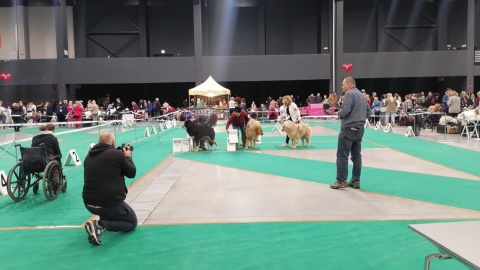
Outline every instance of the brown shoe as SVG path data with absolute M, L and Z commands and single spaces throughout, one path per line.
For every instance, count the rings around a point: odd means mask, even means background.
M 347 183 L 345 182 L 335 182 L 334 184 L 330 185 L 330 188 L 334 189 L 347 188 Z
M 347 186 L 350 187 L 354 188 L 355 189 L 360 189 L 360 181 L 349 181 L 348 183 L 347 181 Z

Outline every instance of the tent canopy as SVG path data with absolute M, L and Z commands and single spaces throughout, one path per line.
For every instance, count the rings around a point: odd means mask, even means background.
M 206 81 L 199 85 L 189 90 L 189 95 L 198 96 L 214 97 L 224 95 L 230 95 L 230 90 L 224 87 L 219 84 L 210 76 L 209 77 Z

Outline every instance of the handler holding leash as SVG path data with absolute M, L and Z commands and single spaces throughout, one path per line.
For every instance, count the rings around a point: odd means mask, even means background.
M 367 119 L 370 115 L 370 109 L 362 93 L 356 87 L 355 80 L 351 77 L 346 77 L 342 83 L 342 90 L 344 94 L 344 99 L 341 110 L 338 112 L 338 116 L 341 120 L 341 130 L 338 137 L 338 146 L 336 163 L 337 167 L 336 182 L 329 186 L 333 189 L 345 188 L 348 186 L 358 189 L 360 188 L 360 179 L 362 163 L 361 150 L 361 143 L 364 132 L 364 125 Z M 352 177 L 348 183 L 346 182 L 348 175 L 348 160 L 350 153 L 353 164 Z
M 239 107 L 235 107 L 234 111 L 229 118 L 226 124 L 226 129 L 228 133 L 228 130 L 231 123 L 234 129 L 240 129 L 242 138 L 242 143 L 244 148 L 246 145 L 246 134 L 245 130 L 246 124 L 249 120 L 249 116 L 247 112 Z
M 283 105 L 281 108 L 281 112 L 280 117 L 276 121 L 281 122 L 284 118 L 285 120 L 286 121 L 292 121 L 296 124 L 300 123 L 301 114 L 300 116 L 300 111 L 297 106 L 292 100 L 291 96 L 287 95 L 282 98 Z M 288 146 L 289 141 L 290 139 L 288 135 L 287 134 L 285 143 L 283 145 L 284 147 Z

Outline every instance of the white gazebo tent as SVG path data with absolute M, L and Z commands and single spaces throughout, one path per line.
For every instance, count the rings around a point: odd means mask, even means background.
M 201 96 L 211 98 L 221 96 L 226 96 L 226 100 L 228 101 L 230 97 L 231 91 L 217 83 L 210 75 L 209 78 L 206 80 L 201 84 L 189 90 L 189 96 L 195 96 L 193 97 Z M 190 97 L 189 99 L 189 105 L 190 103 Z

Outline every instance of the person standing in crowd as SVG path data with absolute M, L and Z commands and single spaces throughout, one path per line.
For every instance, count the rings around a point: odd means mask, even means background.
M 147 110 L 148 117 L 152 117 L 153 115 L 153 104 L 149 99 L 146 106 L 146 112 Z
M 467 107 L 468 109 L 472 109 L 476 107 L 476 103 L 475 94 L 473 93 L 472 92 L 469 96 L 468 100 L 467 101 Z
M 99 216 L 99 220 L 93 220 L 85 222 L 85 228 L 88 234 L 88 242 L 94 245 L 100 245 L 101 241 L 100 236 L 106 231 L 125 232 L 129 232 L 133 230 L 137 227 L 137 217 L 134 211 L 125 201 L 128 190 L 125 183 L 125 177 L 134 178 L 136 174 L 136 167 L 132 159 L 131 147 L 125 144 L 120 151 L 115 148 L 115 138 L 112 133 L 106 132 L 102 132 L 99 137 L 99 142 L 88 153 L 84 161 L 84 183 L 82 196 L 86 209 L 91 213 Z
M 153 113 L 154 117 L 158 117 L 161 116 L 161 106 L 158 96 L 153 103 L 152 106 Z
M 371 110 L 373 110 L 373 114 L 372 118 L 374 118 L 374 121 L 373 121 L 376 125 L 377 119 L 378 121 L 377 117 L 379 117 L 381 113 L 381 102 L 377 99 L 379 98 L 375 96 L 373 100 L 373 102 L 371 106 Z
M 55 109 L 55 113 L 57 117 L 57 121 L 61 123 L 62 123 L 63 126 L 65 126 L 66 116 L 68 112 L 67 113 L 67 109 L 64 103 L 65 102 L 60 101 L 59 102 Z
M 437 102 L 437 101 L 434 96 L 433 93 L 434 92 L 429 91 L 426 98 L 425 98 L 423 103 L 422 104 L 424 108 L 427 108 L 436 104 Z
M 404 112 L 405 113 L 411 113 L 413 109 L 414 106 L 413 105 L 412 101 L 410 97 L 410 95 L 406 95 L 405 97 L 405 101 L 403 103 L 402 109 Z
M 67 112 L 67 121 L 69 122 L 73 122 L 73 115 L 74 111 L 73 110 L 74 106 L 72 101 L 70 100 L 67 104 L 67 100 L 65 100 Z M 69 127 L 73 127 L 73 125 L 69 123 L 68 126 Z
M 447 103 L 447 110 L 446 112 L 448 116 L 455 117 L 461 112 L 461 101 L 459 96 L 458 98 L 458 94 L 455 90 L 451 90 L 447 92 L 449 95 Z
M 247 122 L 249 121 L 249 117 L 247 111 L 243 110 L 242 110 L 239 106 L 235 107 L 234 112 L 229 118 L 226 124 L 226 130 L 228 131 L 230 124 L 232 125 L 233 129 L 240 129 L 241 132 L 242 144 L 244 148 L 246 145 L 246 134 L 245 130 Z
M 116 100 L 115 107 L 117 112 L 121 112 L 121 111 L 125 110 L 125 106 L 124 103 L 120 100 L 121 99 L 117 97 Z
M 138 112 L 140 108 L 136 102 L 134 101 L 132 101 L 132 111 L 133 113 L 137 113 Z
M 46 102 L 44 106 L 44 110 L 46 117 L 46 122 L 49 123 L 50 123 L 53 117 L 54 113 L 54 109 L 53 105 L 49 102 Z
M 295 123 L 299 123 L 300 121 L 301 116 L 300 115 L 300 111 L 295 103 L 294 103 L 289 95 L 285 95 L 282 99 L 283 106 L 280 112 L 280 116 L 277 120 L 279 123 L 283 120 L 287 121 L 291 121 Z M 290 139 L 288 135 L 286 135 L 286 140 L 284 144 L 281 144 L 285 147 L 288 146 L 289 142 Z
M 469 107 L 467 106 L 468 100 L 468 96 L 466 92 L 465 91 L 461 91 L 460 98 L 460 108 L 462 112 L 465 108 Z
M 336 182 L 329 186 L 333 189 L 345 188 L 348 186 L 358 189 L 360 188 L 360 180 L 362 164 L 361 147 L 361 143 L 364 132 L 364 125 L 366 120 L 370 114 L 370 108 L 362 94 L 356 87 L 356 81 L 351 77 L 346 77 L 342 83 L 342 89 L 344 100 L 342 107 L 338 113 L 338 116 L 341 120 L 341 129 L 338 138 L 338 143 L 336 165 L 337 167 Z M 352 178 L 347 184 L 348 170 L 348 159 L 350 155 L 353 163 Z
M 83 107 L 80 101 L 76 101 L 73 110 L 73 120 L 76 122 L 75 125 L 76 128 L 80 128 L 81 126 L 82 117 L 83 113 Z
M 385 100 L 386 114 L 386 122 L 390 122 L 393 125 L 395 122 L 395 118 L 397 110 L 397 103 L 395 99 L 393 97 L 391 93 L 387 93 L 387 96 Z
M 447 105 L 450 95 L 451 94 L 449 94 L 451 90 L 452 89 L 448 88 L 447 89 L 445 92 L 444 96 L 442 98 L 441 107 L 441 111 L 444 112 L 448 113 L 448 103 Z
M 98 118 L 99 112 L 99 107 L 95 100 L 92 100 L 91 103 L 91 112 L 92 114 L 91 116 L 93 123 L 94 121 L 93 125 L 97 125 Z
M 230 115 L 232 115 L 234 111 L 235 107 L 236 106 L 234 97 L 231 97 L 228 103 L 228 106 Z
M 258 110 L 256 105 L 254 101 L 252 101 L 251 107 L 251 111 L 254 112 L 256 112 Z
M 7 110 L 3 105 L 3 101 L 0 100 L 0 123 L 3 125 L 5 125 L 6 121 Z M 2 126 L 0 129 L 4 129 L 6 128 Z
M 23 115 L 24 113 L 23 106 L 20 105 L 20 103 L 13 103 L 11 107 L 10 106 L 11 111 L 11 115 L 13 123 L 15 124 L 14 129 L 15 132 L 19 132 L 20 130 L 20 125 L 23 121 Z

